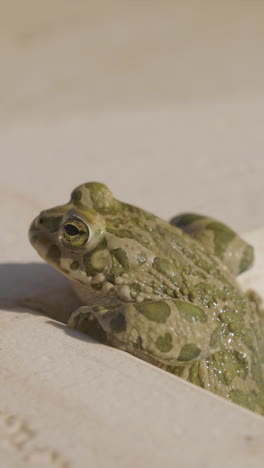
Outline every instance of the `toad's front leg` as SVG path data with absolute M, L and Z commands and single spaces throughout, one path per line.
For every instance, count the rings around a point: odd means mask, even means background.
M 209 316 L 200 308 L 192 304 L 175 299 L 171 300 L 150 301 L 139 303 L 128 303 L 108 308 L 101 306 L 83 306 L 76 310 L 71 316 L 68 322 L 69 326 L 90 335 L 99 340 L 126 351 L 143 359 L 158 365 L 185 365 L 203 359 L 220 350 L 222 336 L 217 323 L 213 315 Z

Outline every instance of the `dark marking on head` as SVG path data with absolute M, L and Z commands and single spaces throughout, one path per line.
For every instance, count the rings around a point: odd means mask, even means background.
M 121 248 L 117 248 L 119 249 L 114 249 L 110 251 L 111 254 L 125 270 L 129 268 L 129 264 L 126 252 Z
M 79 267 L 79 262 L 78 261 L 74 261 L 70 266 L 71 270 L 77 270 Z
M 44 216 L 40 216 L 39 220 L 39 224 L 51 233 L 53 233 L 57 231 L 59 229 L 62 218 L 61 216 L 55 217 L 50 216 L 46 217 Z
M 107 246 L 107 241 L 105 236 L 103 236 L 103 238 L 102 236 L 96 246 L 96 250 L 101 250 L 106 248 Z
M 72 193 L 71 197 L 71 201 L 78 206 L 79 202 L 80 202 L 82 197 L 82 193 L 81 190 L 74 190 Z

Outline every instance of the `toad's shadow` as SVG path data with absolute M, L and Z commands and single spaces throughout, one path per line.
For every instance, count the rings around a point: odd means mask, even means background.
M 73 338 L 83 341 L 90 342 L 96 344 L 101 344 L 99 341 L 77 330 L 72 329 L 65 325 L 72 312 L 82 305 L 80 302 L 67 279 L 47 264 L 43 263 L 2 263 L 0 266 L 0 308 L 13 312 L 38 314 L 40 313 L 47 317 L 46 323 L 60 329 L 65 333 Z M 23 303 L 24 299 L 32 301 L 30 305 Z
M 46 324 L 47 323 L 52 326 L 62 330 L 63 332 L 72 337 L 76 339 L 78 339 L 82 341 L 91 342 L 97 344 L 102 344 L 94 338 L 86 334 L 75 329 L 70 328 L 64 324 L 56 322 L 51 320 L 47 320 Z
M 5 263 L 0 265 L 0 307 L 17 312 L 27 312 L 32 311 L 32 313 L 40 312 L 44 315 L 48 316 L 61 322 L 66 323 L 71 313 L 81 305 L 68 280 L 48 265 L 43 263 Z
M 45 285 L 49 284 L 50 285 L 54 284 L 59 287 L 60 287 L 68 281 L 48 265 L 44 263 L 2 263 L 0 266 L 0 297 L 15 299 L 25 296 L 31 296 L 36 294 L 45 290 Z

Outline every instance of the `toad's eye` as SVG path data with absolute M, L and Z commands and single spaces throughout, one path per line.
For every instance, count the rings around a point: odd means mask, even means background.
M 84 246 L 87 242 L 91 236 L 91 232 L 89 227 L 84 221 L 79 218 L 73 216 L 66 219 L 63 224 L 61 234 L 63 243 L 68 247 L 76 248 Z
M 65 224 L 64 226 L 64 230 L 67 235 L 70 236 L 75 236 L 79 234 L 80 232 L 80 231 L 75 225 L 71 224 Z

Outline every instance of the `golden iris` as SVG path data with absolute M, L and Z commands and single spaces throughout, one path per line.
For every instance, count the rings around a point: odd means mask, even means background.
M 62 239 L 65 245 L 68 247 L 76 248 L 81 247 L 86 244 L 90 236 L 90 230 L 88 226 L 85 222 L 80 219 L 76 217 L 70 217 L 65 220 L 62 227 Z

